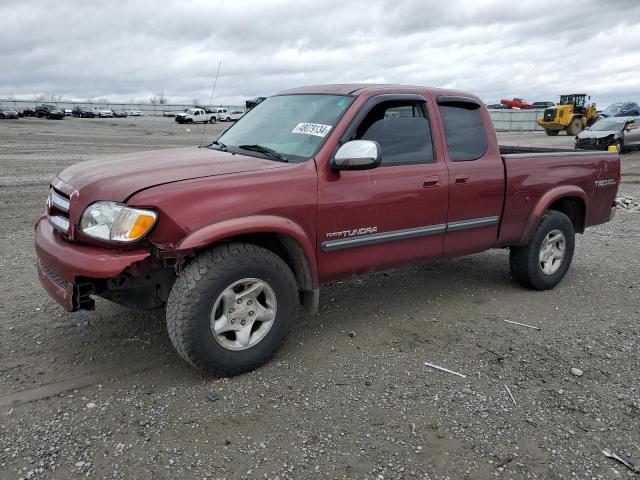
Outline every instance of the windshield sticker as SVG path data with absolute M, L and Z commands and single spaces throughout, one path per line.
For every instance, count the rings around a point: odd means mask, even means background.
M 311 135 L 320 137 L 324 137 L 328 134 L 332 127 L 333 126 L 320 124 L 310 123 L 299 123 L 292 131 L 292 133 Z

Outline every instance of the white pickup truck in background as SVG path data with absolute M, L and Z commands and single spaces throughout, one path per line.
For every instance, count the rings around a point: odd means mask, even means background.
M 176 114 L 175 121 L 179 123 L 207 123 L 205 122 L 216 123 L 216 117 L 214 113 L 207 113 L 204 109 L 200 108 L 191 108 L 182 113 Z

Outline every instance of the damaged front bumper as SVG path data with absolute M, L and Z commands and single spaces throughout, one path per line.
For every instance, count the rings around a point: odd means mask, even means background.
M 611 137 L 604 137 L 602 138 L 588 138 L 580 139 L 576 140 L 575 147 L 577 149 L 592 150 L 596 150 L 607 151 L 609 146 L 615 145 L 615 139 Z
M 93 279 L 110 279 L 119 276 L 129 267 L 148 258 L 151 254 L 146 250 L 138 250 L 122 252 L 86 245 L 77 244 L 62 239 L 49 223 L 45 215 L 37 221 L 35 233 L 35 246 L 37 257 L 37 268 L 39 280 L 51 297 L 68 311 L 75 311 L 81 309 L 90 310 L 94 308 L 94 301 L 89 296 L 95 293 Z

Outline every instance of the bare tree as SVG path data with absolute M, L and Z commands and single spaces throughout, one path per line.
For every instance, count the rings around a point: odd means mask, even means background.
M 62 97 L 52 92 L 48 93 L 41 94 L 34 96 L 34 101 L 46 102 L 57 102 L 62 101 Z
M 163 105 L 169 103 L 164 95 L 164 92 L 160 92 L 151 96 L 149 102 L 153 105 Z

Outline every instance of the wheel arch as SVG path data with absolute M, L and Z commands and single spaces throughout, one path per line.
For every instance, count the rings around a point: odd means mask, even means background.
M 309 297 L 307 293 L 311 292 L 315 300 L 319 283 L 317 265 L 313 242 L 300 226 L 290 220 L 281 217 L 262 215 L 228 220 L 203 227 L 193 232 L 182 240 L 177 247 L 177 252 L 196 252 L 220 243 L 237 242 L 251 243 L 266 248 L 282 258 L 292 270 L 298 283 L 298 287 L 303 295 L 303 304 L 308 305 Z
M 585 229 L 586 223 L 588 203 L 586 193 L 580 188 L 576 186 L 562 186 L 551 190 L 542 196 L 532 211 L 527 221 L 522 239 L 519 245 L 526 245 L 532 238 L 545 212 L 549 210 L 555 210 L 566 214 L 572 222 L 576 233 L 583 233 Z

